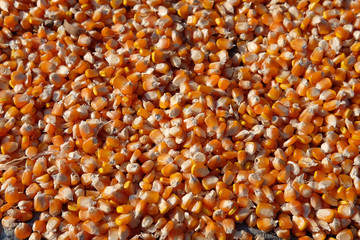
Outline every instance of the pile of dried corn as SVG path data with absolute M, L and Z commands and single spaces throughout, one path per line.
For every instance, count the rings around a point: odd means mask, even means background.
M 281 238 L 298 237 L 303 240 L 308 239 L 322 240 L 327 237 L 338 240 L 360 238 L 360 209 L 358 196 L 360 192 L 359 156 L 360 134 L 360 4 L 358 0 L 275 0 L 267 1 L 215 0 L 187 1 L 144 0 L 0 0 L 0 87 L 1 185 L 0 189 L 2 226 L 13 229 L 17 238 L 70 240 L 75 239 L 113 240 L 122 239 L 230 239 L 238 221 L 265 231 L 274 231 Z M 31 227 L 25 222 L 31 219 L 35 211 L 40 213 L 40 218 Z M 250 235 L 243 234 L 242 239 L 252 239 Z

